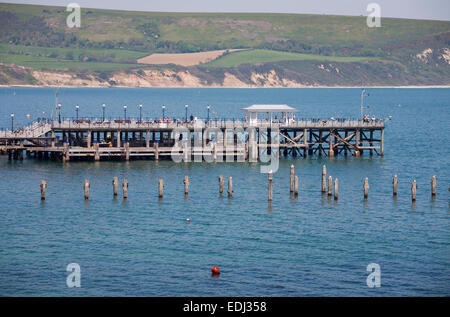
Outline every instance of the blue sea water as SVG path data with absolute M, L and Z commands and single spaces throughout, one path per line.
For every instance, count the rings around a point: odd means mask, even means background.
M 279 169 L 274 175 L 274 199 L 270 206 L 267 201 L 267 174 L 261 174 L 258 163 L 174 163 L 170 161 L 90 162 L 51 162 L 32 160 L 12 161 L 0 156 L 0 295 L 7 296 L 315 296 L 450 296 L 450 151 L 448 139 L 450 123 L 450 89 L 370 89 L 366 100 L 369 113 L 381 118 L 392 116 L 385 131 L 385 156 L 339 157 L 333 159 L 313 157 L 281 160 Z M 101 117 L 101 103 L 107 104 L 106 117 L 123 116 L 123 104 L 128 105 L 128 116 L 138 117 L 138 104 L 143 104 L 143 117 L 160 118 L 161 106 L 166 105 L 166 116 L 184 118 L 185 104 L 189 104 L 189 114 L 206 118 L 206 105 L 211 105 L 211 117 L 242 118 L 241 108 L 258 103 L 288 104 L 300 110 L 296 117 L 359 117 L 360 89 L 59 89 L 58 101 L 62 104 L 63 116 L 75 116 L 75 104 L 80 106 L 80 116 Z M 55 88 L 0 88 L 0 127 L 10 128 L 12 112 L 18 126 L 43 115 L 51 115 L 55 102 Z M 320 193 L 321 167 L 327 165 L 328 174 L 339 178 L 339 199 L 336 203 Z M 128 200 L 113 199 L 111 180 L 115 176 L 129 180 Z M 81 288 L 67 288 L 66 265 L 77 262 L 81 268 Z M 366 266 L 375 262 L 381 267 L 381 288 L 368 288 Z M 218 194 L 218 175 L 233 176 L 233 199 Z M 300 181 L 300 192 L 297 200 L 289 198 L 289 167 L 292 163 Z M 85 178 L 91 181 L 91 200 L 84 202 L 82 185 Z M 39 185 L 42 178 L 48 180 L 47 200 L 41 203 Z M 410 184 L 414 178 L 418 185 L 417 202 L 413 205 L 410 198 Z M 392 178 L 395 173 L 399 178 L 398 199 L 392 198 Z M 432 201 L 430 193 L 430 179 L 437 175 L 437 197 Z M 166 185 L 163 199 L 157 198 L 157 181 L 162 177 Z M 369 199 L 364 201 L 362 184 L 365 177 L 369 177 L 370 187 Z M 183 179 L 187 174 L 191 181 L 189 197 L 184 198 Z M 220 278 L 212 278 L 210 268 L 217 264 L 221 270 Z

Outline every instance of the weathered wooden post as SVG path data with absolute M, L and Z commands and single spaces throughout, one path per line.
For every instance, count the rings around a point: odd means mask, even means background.
M 127 199 L 128 185 L 129 185 L 127 179 L 125 179 L 122 185 L 123 185 L 123 198 L 126 199 Z
M 364 180 L 363 189 L 364 187 L 364 199 L 367 199 L 368 198 L 369 188 L 369 182 L 367 176 Z
M 334 182 L 334 200 L 338 200 L 338 179 L 336 178 Z
M 416 180 L 413 180 L 411 187 L 411 191 L 412 201 L 416 201 L 416 199 L 417 185 Z
M 269 171 L 268 176 L 268 201 L 272 201 L 273 195 L 272 190 L 273 192 L 273 178 L 272 171 Z
M 45 180 L 42 180 L 40 185 L 41 193 L 41 200 L 45 200 L 45 199 L 47 184 Z
M 118 192 L 118 177 L 114 177 L 112 182 L 113 186 L 113 195 L 114 197 L 117 196 Z
M 229 177 L 228 182 L 228 197 L 230 197 L 231 198 L 233 193 L 232 182 L 232 177 Z
M 124 144 L 125 150 L 125 160 L 128 161 L 129 161 L 130 155 L 130 149 L 129 142 L 127 142 Z
M 155 160 L 157 160 L 158 162 L 159 158 L 159 143 L 155 142 L 154 145 L 154 152 Z
M 332 194 L 332 176 L 329 176 L 328 179 L 328 196 L 331 196 Z
M 290 192 L 293 193 L 294 191 L 294 173 L 295 175 L 294 165 L 291 165 L 290 168 Z
M 219 193 L 222 194 L 223 192 L 224 181 L 223 176 L 219 176 Z
M 393 196 L 397 196 L 398 180 L 398 179 L 397 175 L 394 175 L 392 183 L 393 185 Z
M 326 191 L 326 173 L 327 175 L 326 167 L 327 166 L 323 165 L 322 170 L 322 193 L 325 193 Z
M 84 186 L 83 185 L 84 189 L 84 196 L 85 200 L 89 200 L 89 194 L 90 184 L 88 179 L 85 179 Z
M 436 195 L 436 189 L 437 185 L 436 176 L 432 176 L 431 183 L 431 193 L 432 197 L 435 197 Z
M 189 189 L 189 180 L 188 176 L 185 176 L 183 183 L 184 183 L 184 191 L 186 196 L 188 195 Z
M 294 183 L 294 195 L 297 196 L 298 196 L 298 189 L 299 181 L 298 176 L 295 176 Z
M 94 143 L 94 152 L 95 150 L 94 159 L 95 161 L 99 161 L 100 159 L 99 149 L 99 145 L 98 143 Z
M 159 179 L 158 186 L 158 197 L 161 198 L 163 197 L 163 194 L 164 184 L 162 179 Z

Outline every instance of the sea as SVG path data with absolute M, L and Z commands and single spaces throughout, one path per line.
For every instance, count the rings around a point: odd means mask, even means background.
M 260 163 L 236 162 L 209 163 L 205 162 L 176 163 L 170 160 L 108 161 L 93 162 L 71 161 L 67 163 L 29 159 L 8 161 L 7 156 L 0 156 L 0 296 L 330 296 L 450 296 L 450 89 L 373 88 L 366 91 L 364 112 L 386 120 L 384 157 L 365 155 L 358 157 L 289 157 L 281 159 L 279 168 L 273 176 L 273 201 L 269 203 L 267 197 L 267 174 L 261 173 Z M 287 104 L 297 109 L 296 118 L 360 118 L 361 89 L 345 88 L 284 89 L 54 88 L 2 87 L 0 91 L 0 128 L 17 128 L 43 117 L 56 117 L 55 103 L 61 103 L 61 114 L 64 118 L 76 116 L 75 105 L 79 106 L 78 117 L 102 118 L 104 103 L 106 118 L 123 118 L 125 104 L 128 118 L 160 119 L 165 105 L 165 117 L 185 119 L 186 114 L 205 119 L 209 113 L 210 119 L 243 119 L 242 108 L 255 104 Z M 321 194 L 321 172 L 324 164 L 329 175 L 339 179 L 339 201 Z M 129 180 L 128 199 L 112 196 L 112 177 Z M 289 172 L 292 164 L 299 179 L 299 196 L 293 199 L 289 192 Z M 218 176 L 233 177 L 233 197 L 219 192 Z M 45 201 L 40 200 L 40 181 L 46 179 L 48 187 Z M 84 201 L 83 184 L 87 177 L 90 181 L 90 200 Z M 433 175 L 437 177 L 437 196 L 432 199 L 430 182 Z M 363 198 L 363 181 L 368 176 L 370 187 L 368 200 Z M 392 196 L 392 177 L 398 175 L 398 197 Z M 185 176 L 190 176 L 189 196 L 185 198 L 183 180 Z M 417 201 L 411 201 L 411 183 L 417 181 Z M 164 179 L 164 198 L 158 199 L 158 181 Z M 212 276 L 211 269 L 216 264 L 220 269 L 220 276 Z M 81 269 L 74 278 L 73 266 Z

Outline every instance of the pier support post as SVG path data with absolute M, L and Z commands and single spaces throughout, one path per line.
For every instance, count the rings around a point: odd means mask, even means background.
M 411 187 L 411 193 L 412 201 L 416 201 L 416 199 L 417 185 L 416 180 L 413 180 Z
M 334 200 L 337 201 L 338 199 L 338 179 L 336 178 L 334 182 Z
M 216 162 L 217 158 L 217 146 L 215 142 L 214 141 L 213 148 L 213 162 Z
M 123 198 L 126 199 L 127 199 L 128 193 L 128 184 L 129 186 L 127 179 L 124 179 L 122 186 L 123 186 Z
M 330 130 L 329 139 L 329 157 L 334 157 L 333 142 L 333 136 Z
M 161 198 L 163 197 L 164 185 L 164 183 L 162 179 L 159 179 L 158 186 L 158 197 Z
M 364 199 L 367 199 L 368 198 L 369 188 L 369 182 L 367 176 L 364 180 L 363 189 L 364 187 Z
M 188 196 L 189 190 L 189 186 L 190 182 L 189 181 L 189 177 L 187 176 L 186 175 L 183 182 L 184 184 L 184 190 L 185 196 Z
M 393 185 L 393 196 L 397 196 L 398 180 L 398 179 L 397 175 L 394 175 L 392 183 Z
M 322 193 L 325 193 L 326 191 L 326 178 L 327 172 L 326 167 L 327 166 L 323 165 L 322 170 L 322 184 L 321 182 L 322 188 Z
M 154 144 L 154 156 L 156 161 L 160 160 L 159 159 L 159 144 L 160 143 L 156 142 Z
M 299 184 L 299 181 L 298 176 L 295 176 L 294 183 L 294 195 L 297 196 L 298 196 L 299 188 L 298 190 L 299 186 L 298 188 Z
M 84 186 L 83 185 L 84 191 L 84 196 L 85 200 L 89 200 L 89 194 L 90 184 L 88 179 L 85 179 Z
M 268 176 L 268 201 L 272 201 L 273 195 L 273 178 L 272 171 L 269 171 Z
M 146 132 L 146 148 L 149 148 L 150 146 L 150 132 L 148 129 Z
M 331 196 L 332 194 L 332 176 L 329 176 L 328 179 L 328 196 Z
M 89 148 L 91 148 L 91 144 L 92 132 L 93 131 L 89 130 L 87 132 L 87 148 L 91 149 Z
M 99 161 L 100 160 L 99 149 L 99 144 L 97 143 L 94 144 L 94 149 L 95 153 L 94 158 L 95 161 Z
M 431 194 L 433 198 L 436 196 L 436 189 L 437 185 L 436 176 L 432 176 L 431 183 Z
M 117 131 L 117 147 L 120 148 L 121 146 L 121 131 Z
M 380 147 L 380 156 L 384 156 L 384 129 L 385 128 L 381 129 Z
M 221 194 L 223 193 L 224 181 L 223 176 L 219 176 L 219 193 Z
M 40 185 L 41 195 L 41 200 L 45 200 L 47 185 L 46 181 L 44 180 L 42 180 Z
M 129 142 L 127 142 L 124 144 L 125 154 L 125 160 L 128 161 L 129 161 L 130 157 L 130 151 Z
M 230 197 L 231 198 L 233 194 L 233 186 L 232 177 L 229 177 L 228 182 L 228 197 Z
M 118 177 L 114 177 L 112 182 L 113 186 L 113 195 L 115 198 L 118 194 Z

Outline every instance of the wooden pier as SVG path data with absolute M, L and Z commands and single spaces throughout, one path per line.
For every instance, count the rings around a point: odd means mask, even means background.
M 341 119 L 335 120 L 306 119 L 278 122 L 261 120 L 255 121 L 244 120 L 240 121 L 233 120 L 182 122 L 164 122 L 124 120 L 115 120 L 103 121 L 87 119 L 78 120 L 66 119 L 61 121 L 55 120 L 42 120 L 14 131 L 5 130 L 0 133 L 0 153 L 7 155 L 11 159 L 23 160 L 25 151 L 27 157 L 60 160 L 64 162 L 72 160 L 112 160 L 151 159 L 155 160 L 176 158 L 181 161 L 257 161 L 262 155 L 270 155 L 304 157 L 315 155 L 332 157 L 342 155 L 352 155 L 358 157 L 364 154 L 384 156 L 384 133 L 385 123 L 382 119 L 370 121 Z

